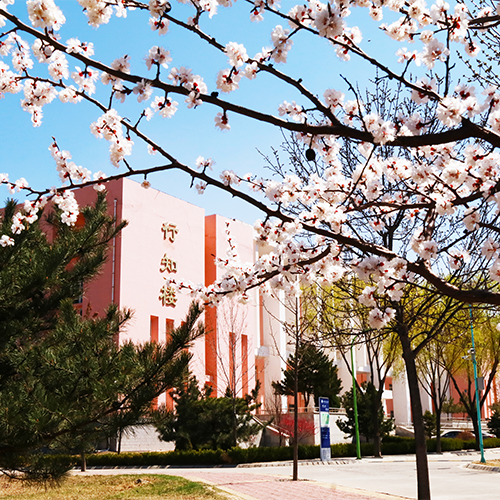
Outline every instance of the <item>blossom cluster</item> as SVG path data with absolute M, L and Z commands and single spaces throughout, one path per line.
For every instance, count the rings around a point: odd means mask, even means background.
M 90 180 L 91 176 L 89 170 L 80 166 L 77 166 L 74 162 L 70 161 L 72 155 L 67 151 L 60 150 L 56 142 L 53 142 L 49 148 L 52 156 L 56 162 L 57 169 L 61 180 L 63 183 L 70 182 L 84 182 Z
M 470 265 L 474 255 L 489 269 L 491 279 L 500 283 L 500 243 L 488 233 L 500 208 L 500 155 L 494 151 L 500 131 L 500 93 L 495 86 L 480 88 L 448 79 L 456 44 L 470 58 L 480 54 L 478 37 L 471 37 L 473 18 L 498 14 L 491 6 L 472 13 L 462 1 L 452 6 L 444 0 L 355 0 L 309 1 L 281 13 L 275 0 L 255 0 L 251 12 L 252 21 L 260 21 L 266 12 L 277 13 L 282 21 L 270 31 L 270 43 L 252 57 L 246 47 L 236 41 L 222 42 L 201 30 L 200 17 L 214 17 L 219 7 L 231 7 L 231 0 L 178 0 L 194 9 L 193 16 L 184 21 L 170 14 L 172 7 L 168 0 L 151 0 L 146 4 L 124 0 L 78 0 L 91 26 L 96 27 L 109 22 L 112 16 L 125 17 L 131 8 L 146 11 L 151 28 L 163 36 L 172 23 L 203 39 L 227 58 L 227 68 L 215 70 L 207 81 L 184 65 L 168 68 L 173 59 L 167 49 L 155 44 L 144 57 L 145 68 L 155 70 L 150 78 L 132 73 L 131 59 L 127 54 L 108 64 L 95 62 L 93 44 L 71 37 L 64 46 L 58 33 L 67 20 L 54 0 L 27 0 L 27 14 L 34 31 L 17 26 L 0 35 L 0 95 L 22 93 L 21 107 L 31 114 L 33 125 L 41 125 L 43 107 L 58 98 L 64 103 L 97 102 L 101 115 L 90 127 L 93 134 L 109 142 L 110 162 L 118 168 L 132 152 L 131 134 L 138 134 L 142 118 L 173 118 L 179 106 L 171 94 L 183 95 L 187 108 L 196 108 L 207 101 L 219 108 L 213 121 L 218 129 L 228 132 L 231 111 L 296 131 L 295 140 L 305 151 L 306 159 L 322 167 L 285 172 L 281 177 L 265 180 L 226 169 L 211 180 L 236 195 L 244 185 L 266 203 L 272 216 L 255 224 L 255 237 L 263 252 L 254 264 L 240 262 L 228 228 L 228 255 L 216 263 L 225 270 L 223 279 L 207 288 L 181 283 L 170 283 L 217 302 L 222 295 L 240 294 L 245 301 L 248 288 L 277 289 L 296 297 L 308 283 L 333 283 L 351 271 L 368 284 L 357 300 L 371 309 L 368 320 L 373 328 L 384 328 L 394 317 L 393 309 L 379 307 L 381 296 L 398 302 L 406 284 L 414 279 L 408 268 L 423 264 L 430 273 L 455 272 Z M 349 92 L 329 87 L 319 96 L 308 91 L 304 83 L 275 69 L 290 60 L 302 34 L 325 38 L 341 60 L 348 61 L 354 54 L 406 89 L 409 99 L 395 111 L 382 102 L 370 103 L 351 84 Z M 384 33 L 401 44 L 417 43 L 415 51 L 402 46 L 395 54 L 404 69 L 398 74 L 361 50 L 362 34 L 358 27 L 347 25 L 353 8 L 367 9 L 374 22 L 381 22 L 388 10 L 392 21 L 380 25 Z M 242 79 L 254 80 L 264 73 L 292 87 L 300 95 L 284 96 L 275 104 L 278 117 L 225 103 L 225 96 L 243 87 Z M 74 184 L 97 180 L 96 189 L 104 189 L 105 173 L 92 173 L 71 161 L 71 154 L 54 143 L 49 147 L 62 183 Z M 472 134 L 467 143 L 441 140 L 425 146 L 425 136 L 457 130 L 472 121 L 485 144 Z M 65 222 L 73 225 L 79 213 L 71 191 L 52 192 L 51 197 L 60 208 Z M 36 219 L 42 198 L 15 214 L 11 230 L 14 236 Z M 182 167 L 195 178 L 204 178 L 192 185 L 203 194 L 213 161 L 199 156 L 194 167 Z M 135 96 L 141 109 L 136 126 L 114 107 L 117 101 L 124 105 L 128 96 Z M 97 101 L 97 85 L 110 85 L 108 105 Z M 12 183 L 0 176 L 11 191 L 29 188 L 24 178 Z M 12 236 L 0 236 L 0 246 L 13 245 Z M 44 76 L 34 76 L 36 63 L 45 65 Z M 150 153 L 165 152 L 147 139 Z M 5 15 L 11 0 L 2 0 L 0 8 Z M 347 152 L 342 137 L 354 138 Z M 387 245 L 389 228 L 397 245 Z M 30 45 L 23 38 L 23 31 L 36 40 Z M 168 78 L 160 79 L 163 70 L 169 70 Z M 477 249 L 469 243 L 477 235 Z M 414 139 L 422 139 L 419 145 L 411 146 Z M 443 68 L 447 78 L 441 78 L 439 68 Z M 144 175 L 143 187 L 151 185 Z M 405 149 L 396 149 L 402 144 L 411 144 Z
M 125 156 L 130 155 L 132 151 L 133 141 L 123 133 L 123 127 L 121 122 L 121 118 L 115 110 L 111 109 L 101 116 L 96 122 L 92 123 L 90 127 L 91 131 L 96 137 L 106 139 L 110 144 L 109 148 L 110 152 L 110 160 L 113 165 L 117 167 L 119 166 L 119 162 L 124 159 Z
M 269 219 L 255 224 L 256 241 L 267 249 L 251 269 L 230 260 L 220 263 L 226 274 L 218 284 L 204 289 L 188 286 L 207 297 L 215 297 L 219 294 L 237 294 L 256 285 L 282 290 L 289 294 L 300 294 L 301 287 L 314 283 L 333 283 L 342 277 L 349 268 L 353 269 L 360 280 L 377 285 L 368 285 L 357 300 L 370 308 L 369 321 L 372 328 L 384 328 L 395 316 L 391 308 L 380 310 L 377 297 L 385 296 L 394 301 L 399 301 L 407 284 L 414 280 L 414 275 L 407 270 L 409 262 L 422 259 L 432 264 L 442 254 L 448 258 L 449 269 L 456 271 L 471 261 L 469 250 L 460 245 L 459 235 L 455 246 L 450 240 L 436 241 L 425 229 L 425 219 L 429 208 L 450 221 L 462 221 L 465 228 L 472 232 L 480 229 L 484 216 L 480 206 L 492 204 L 500 213 L 500 194 L 496 191 L 500 178 L 500 155 L 485 151 L 478 146 L 467 146 L 460 160 L 454 144 L 417 148 L 412 161 L 398 157 L 377 156 L 370 144 L 359 145 L 360 162 L 348 178 L 338 155 L 341 148 L 332 137 L 301 138 L 321 155 L 327 165 L 322 176 L 312 173 L 307 180 L 294 175 L 286 175 L 281 181 L 256 179 L 249 175 L 241 177 L 231 171 L 225 171 L 220 175 L 227 186 L 238 186 L 245 183 L 252 189 L 261 192 L 271 203 L 293 211 L 302 206 L 292 223 Z M 405 215 L 413 232 L 410 244 L 412 252 L 404 257 L 388 258 L 372 255 L 347 263 L 341 258 L 341 248 L 334 244 L 336 234 L 349 236 L 362 212 L 364 220 L 371 217 L 373 230 L 381 231 L 399 211 Z M 490 237 L 485 240 L 481 249 L 482 256 L 490 262 L 490 278 L 500 283 L 500 244 Z M 465 210 L 457 202 L 480 192 L 477 204 Z M 317 236 L 315 242 L 308 242 L 304 235 L 316 232 L 315 228 L 328 231 L 332 239 Z
M 47 203 L 47 197 L 41 197 L 40 199 L 33 201 L 26 200 L 21 208 L 12 217 L 10 229 L 12 235 L 18 235 L 29 225 L 38 220 L 38 213 Z M 14 245 L 15 241 L 13 237 L 5 234 L 0 237 L 0 246 L 5 247 Z M 15 182 L 17 185 L 17 190 L 19 190 L 27 187 L 27 183 L 23 178 Z M 4 177 L 2 173 L 0 177 Z

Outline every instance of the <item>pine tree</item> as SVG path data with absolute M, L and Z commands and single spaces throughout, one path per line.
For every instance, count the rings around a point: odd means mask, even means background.
M 173 386 L 188 364 L 190 357 L 185 350 L 194 338 L 203 333 L 203 328 L 196 325 L 203 309 L 197 304 L 192 304 L 185 322 L 174 331 L 165 345 L 147 344 L 138 347 L 130 343 L 118 345 L 114 339 L 131 315 L 130 311 L 119 311 L 115 304 L 110 306 L 103 317 L 82 317 L 72 304 L 81 293 L 82 283 L 87 282 L 98 272 L 105 260 L 108 242 L 125 226 L 106 214 L 105 195 L 99 195 L 95 205 L 82 210 L 85 221 L 81 227 L 70 227 L 60 222 L 57 213 L 49 214 L 43 231 L 38 220 L 19 234 L 10 234 L 10 221 L 16 209 L 15 203 L 8 202 L 2 222 L 2 233 L 11 235 L 15 242 L 13 246 L 0 247 L 0 470 L 5 473 L 21 473 L 27 478 L 37 480 L 58 479 L 69 466 L 52 459 L 48 452 L 55 450 L 83 452 L 101 435 L 114 435 L 118 429 L 135 423 L 149 409 L 151 400 Z
M 341 381 L 338 376 L 338 369 L 324 353 L 312 343 L 304 343 L 300 345 L 297 353 L 291 355 L 288 359 L 288 367 L 283 373 L 283 381 L 279 382 L 273 382 L 273 387 L 277 394 L 284 395 L 294 395 L 294 367 L 297 362 L 299 375 L 298 388 L 299 392 L 303 394 L 306 407 L 308 406 L 311 395 L 315 398 L 324 397 L 329 398 L 330 407 L 338 408 L 340 405 L 339 394 L 341 390 Z
M 378 432 L 381 438 L 389 434 L 394 428 L 394 420 L 385 417 L 382 404 L 377 394 L 377 390 L 371 382 L 364 382 L 360 389 L 356 388 L 357 409 L 358 417 L 359 433 L 368 440 L 372 440 L 376 438 Z M 342 406 L 346 409 L 347 421 L 337 420 L 337 425 L 341 431 L 353 437 L 355 436 L 355 421 L 353 401 L 353 390 L 352 388 L 342 396 Z M 376 414 L 378 422 L 378 431 L 375 431 L 374 418 Z
M 260 430 L 260 425 L 253 422 L 252 413 L 259 405 L 256 401 L 259 389 L 259 385 L 249 394 L 242 397 L 233 397 L 229 388 L 224 397 L 216 398 L 211 396 L 211 390 L 208 386 L 200 390 L 196 377 L 187 374 L 172 393 L 176 403 L 175 411 L 159 410 L 154 416 L 156 427 L 161 438 L 166 441 L 175 441 L 177 450 L 200 449 L 208 448 L 213 449 L 229 449 L 250 438 Z
M 488 426 L 488 430 L 495 435 L 496 438 L 500 437 L 500 412 L 499 410 L 495 410 L 491 416 L 487 423 Z

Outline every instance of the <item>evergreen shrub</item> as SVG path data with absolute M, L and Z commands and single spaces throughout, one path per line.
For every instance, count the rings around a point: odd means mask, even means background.
M 121 466 L 136 467 L 144 466 L 215 465 L 234 465 L 244 463 L 253 463 L 279 461 L 288 461 L 293 459 L 293 447 L 241 448 L 235 447 L 228 450 L 213 450 L 129 453 L 105 453 L 89 455 L 87 459 L 87 465 L 105 467 Z M 413 438 L 407 438 L 396 436 L 386 436 L 382 444 L 382 455 L 389 455 L 410 454 L 415 453 L 415 443 Z M 441 441 L 442 451 L 456 451 L 464 449 L 475 449 L 476 445 L 474 440 L 466 441 L 458 439 L 443 438 Z M 352 443 L 341 443 L 331 445 L 331 458 L 356 457 L 356 445 Z M 320 455 L 320 447 L 312 445 L 299 445 L 299 460 L 318 459 Z M 48 459 L 69 463 L 75 465 L 79 462 L 79 457 L 66 455 L 53 455 Z M 361 456 L 373 456 L 373 443 L 361 443 Z M 484 448 L 500 447 L 500 438 L 490 438 L 484 440 Z M 436 446 L 436 439 L 427 440 L 427 448 L 429 452 L 435 452 Z

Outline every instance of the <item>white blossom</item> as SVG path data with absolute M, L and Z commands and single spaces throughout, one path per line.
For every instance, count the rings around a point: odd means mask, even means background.
M 302 107 L 293 101 L 289 103 L 285 100 L 278 108 L 279 115 L 282 116 L 286 115 L 291 117 L 295 121 L 300 122 L 304 122 L 306 118 L 305 114 Z
M 376 287 L 366 286 L 363 291 L 358 297 L 358 302 L 367 307 L 371 307 L 372 308 L 376 307 L 377 303 L 374 296 L 374 292 L 376 291 Z
M 490 259 L 496 256 L 500 247 L 500 243 L 490 237 L 490 238 L 486 239 L 481 249 L 481 255 L 482 255 L 488 259 Z
M 223 113 L 219 112 L 214 119 L 215 123 L 215 126 L 221 130 L 230 130 L 230 125 L 229 125 L 227 116 Z
M 171 100 L 168 96 L 167 98 L 163 97 L 156 96 L 150 107 L 155 111 L 158 111 L 160 115 L 164 118 L 172 118 L 177 110 L 178 102 Z
M 14 239 L 6 235 L 2 235 L 0 238 L 0 246 L 5 247 L 9 246 L 13 246 L 15 244 Z
M 78 217 L 79 211 L 78 203 L 77 203 L 73 191 L 65 191 L 61 194 L 57 194 L 53 197 L 53 201 L 58 207 L 62 212 L 61 217 L 61 221 L 69 226 L 73 226 L 76 222 Z
M 242 44 L 238 44 L 234 42 L 231 42 L 226 45 L 225 50 L 228 56 L 230 65 L 233 67 L 238 68 L 242 66 L 248 60 L 248 56 L 245 48 Z
M 167 9 L 169 5 L 169 4 L 168 0 L 150 0 L 149 3 L 148 7 L 151 14 L 154 19 L 156 19 L 163 15 Z
M 228 93 L 233 91 L 239 88 L 239 82 L 241 79 L 241 75 L 239 71 L 232 69 L 220 70 L 217 77 L 216 84 L 217 88 L 223 92 Z
M 480 215 L 479 213 L 476 209 L 472 208 L 468 208 L 464 213 L 464 225 L 466 226 L 467 230 L 471 231 L 476 230 L 480 221 Z
M 133 93 L 137 95 L 137 101 L 140 102 L 150 99 L 153 89 L 150 83 L 144 80 L 141 80 L 133 89 Z
M 380 309 L 376 308 L 370 311 L 368 318 L 368 320 L 370 327 L 378 330 L 386 327 L 395 316 L 395 310 L 391 308 L 386 308 L 385 312 L 382 312 Z
M 65 18 L 62 12 L 55 4 L 53 0 L 28 0 L 26 4 L 27 4 L 29 18 L 34 28 L 44 28 L 58 30 L 65 22 Z
M 449 127 L 458 125 L 462 119 L 462 113 L 464 113 L 465 109 L 463 101 L 457 98 L 453 97 L 444 97 L 440 102 L 437 109 L 437 117 L 444 125 Z
M 148 55 L 145 58 L 146 65 L 149 71 L 153 64 L 164 67 L 164 68 L 168 68 L 168 64 L 172 61 L 172 57 L 170 56 L 170 52 L 161 47 L 153 46 L 149 51 Z

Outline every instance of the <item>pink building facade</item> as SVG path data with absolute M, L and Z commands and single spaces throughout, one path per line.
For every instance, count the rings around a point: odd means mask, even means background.
M 185 317 L 192 299 L 188 294 L 177 292 L 166 284 L 166 279 L 173 278 L 199 284 L 210 284 L 223 272 L 215 266 L 215 258 L 224 258 L 228 249 L 226 229 L 229 229 L 232 240 L 237 246 L 242 261 L 254 261 L 253 231 L 251 226 L 214 215 L 207 217 L 203 209 L 156 190 L 143 188 L 139 183 L 126 179 L 106 183 L 108 210 L 119 220 L 125 220 L 129 223 L 111 243 L 107 262 L 100 276 L 85 285 L 82 306 L 83 313 L 102 314 L 110 302 L 133 311 L 132 319 L 124 331 L 120 333 L 119 342 L 131 340 L 135 343 L 164 342 L 170 330 L 179 325 Z M 244 305 L 232 300 L 224 300 L 217 308 L 207 307 L 205 314 L 206 336 L 195 341 L 191 349 L 193 356 L 190 369 L 201 385 L 208 384 L 213 388 L 213 395 L 222 396 L 229 385 L 240 395 L 250 392 L 255 385 L 255 348 L 254 341 L 257 322 L 257 308 L 249 304 Z M 97 196 L 93 188 L 78 190 L 76 197 L 81 205 L 91 204 Z M 171 406 L 171 400 L 164 394 L 157 403 Z

